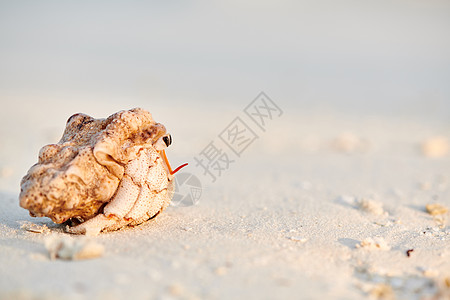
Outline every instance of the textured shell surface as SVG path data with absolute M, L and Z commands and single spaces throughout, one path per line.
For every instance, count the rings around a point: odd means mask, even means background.
M 87 115 L 79 113 L 72 116 L 68 119 L 62 138 L 57 144 L 46 145 L 40 150 L 37 163 L 33 165 L 21 181 L 20 206 L 28 210 L 32 216 L 51 218 L 56 223 L 62 223 L 72 219 L 83 221 L 88 220 L 103 212 L 103 208 L 113 198 L 126 171 L 127 165 L 138 157 L 140 151 L 144 150 L 154 153 L 154 159 L 158 160 L 158 152 L 153 148 L 153 144 L 166 133 L 165 127 L 161 124 L 154 121 L 150 113 L 144 109 L 137 108 L 118 112 L 105 119 L 95 119 Z M 168 180 L 164 180 L 162 188 L 167 187 Z M 158 165 L 163 165 L 159 159 Z

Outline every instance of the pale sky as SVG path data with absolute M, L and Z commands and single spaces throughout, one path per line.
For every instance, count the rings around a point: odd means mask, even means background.
M 341 1 L 174 1 L 162 3 L 155 1 L 71 1 L 0 1 L 0 95 L 17 94 L 77 93 L 122 98 L 183 99 L 201 101 L 225 101 L 255 95 L 262 90 L 293 105 L 309 107 L 319 105 L 341 108 L 408 111 L 450 116 L 450 1 Z

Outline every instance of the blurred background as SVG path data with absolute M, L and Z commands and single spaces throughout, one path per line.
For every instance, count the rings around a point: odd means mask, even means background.
M 376 138 L 372 129 L 379 128 L 378 135 L 385 137 L 391 135 L 393 123 L 402 128 L 393 139 L 406 139 L 402 134 L 419 133 L 426 125 L 434 128 L 413 139 L 419 141 L 430 133 L 448 136 L 450 124 L 450 2 L 446 0 L 346 1 L 323 0 L 315 1 L 156 1 L 0 1 L 0 139 L 1 151 L 0 166 L 5 174 L 13 173 L 16 179 L 3 184 L 2 188 L 18 189 L 10 183 L 15 182 L 35 160 L 40 146 L 58 141 L 68 117 L 78 111 L 98 117 L 105 117 L 118 110 L 141 106 L 151 111 L 156 119 L 166 125 L 174 135 L 175 144 L 172 153 L 176 161 L 188 160 L 204 148 L 260 91 L 264 91 L 284 110 L 284 115 L 265 139 L 275 135 L 281 139 L 267 144 L 267 151 L 277 153 L 318 147 L 316 134 L 333 136 L 347 130 L 358 133 L 358 128 L 371 128 L 371 142 Z M 386 118 L 394 122 L 384 126 Z M 310 137 L 299 142 L 308 132 Z

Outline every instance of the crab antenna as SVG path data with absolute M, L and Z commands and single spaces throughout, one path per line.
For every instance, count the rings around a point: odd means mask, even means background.
M 188 165 L 188 163 L 185 163 L 181 165 L 174 170 L 172 171 L 171 175 L 175 174 L 177 172 L 184 167 Z
M 172 170 L 172 169 L 166 155 L 164 150 L 162 150 L 161 153 L 163 155 L 161 155 L 168 168 L 170 174 L 172 175 L 179 171 L 182 168 L 188 165 L 188 163 L 186 163 L 178 167 L 174 170 Z

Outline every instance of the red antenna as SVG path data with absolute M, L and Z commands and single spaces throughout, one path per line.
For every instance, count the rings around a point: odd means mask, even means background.
M 188 165 L 188 163 L 183 164 L 178 167 L 174 170 L 172 170 L 169 162 L 166 155 L 164 150 L 163 150 L 160 152 L 162 157 L 166 164 L 169 170 L 169 172 L 172 176 L 184 167 Z

